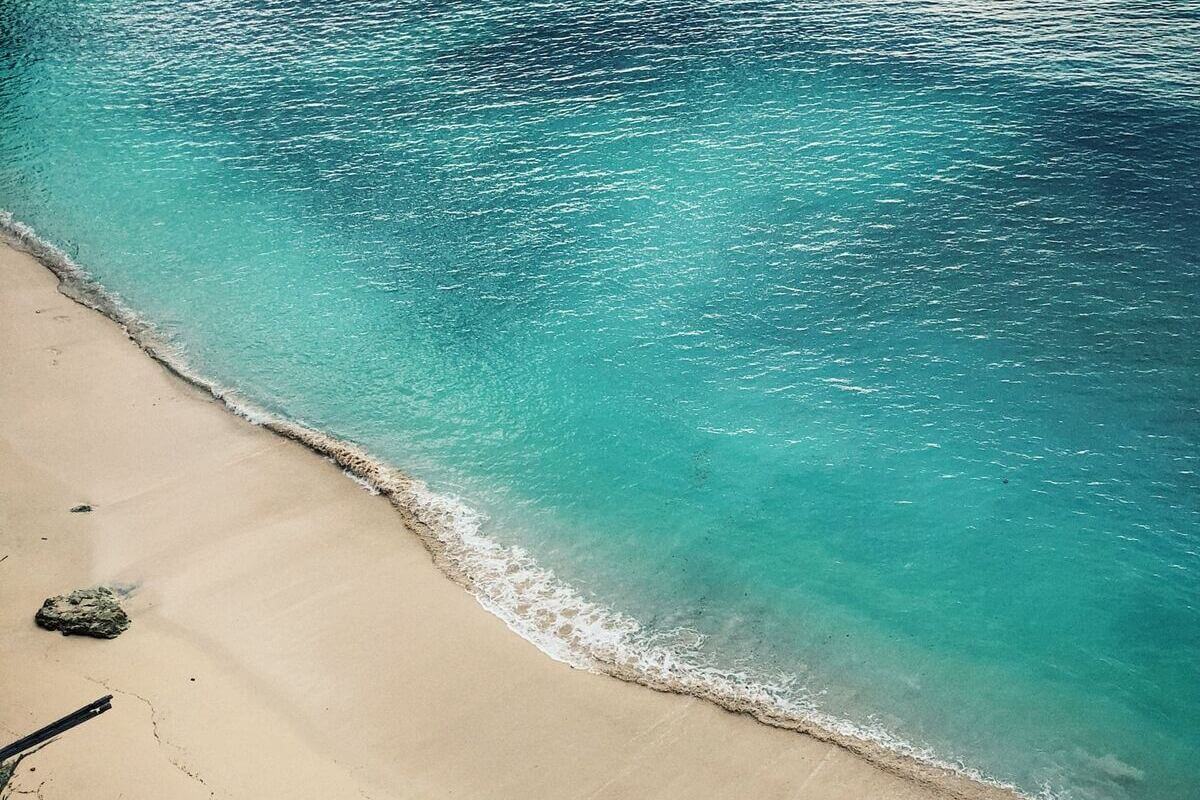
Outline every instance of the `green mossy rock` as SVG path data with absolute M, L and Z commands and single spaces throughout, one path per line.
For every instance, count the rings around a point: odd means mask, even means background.
M 36 624 L 48 630 L 58 630 L 64 635 L 81 635 L 109 639 L 114 638 L 128 628 L 130 620 L 120 605 L 116 595 L 106 587 L 75 590 L 69 594 L 48 598 L 34 616 Z

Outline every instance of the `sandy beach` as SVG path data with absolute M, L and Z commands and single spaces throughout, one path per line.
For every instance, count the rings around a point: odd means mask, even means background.
M 108 692 L 116 695 L 112 711 L 63 736 L 22 763 L 13 787 L 45 798 L 585 798 L 909 798 L 1011 796 L 932 769 L 916 779 L 810 736 L 768 726 L 700 699 L 661 692 L 557 663 L 514 634 L 436 568 L 429 553 L 384 497 L 366 491 L 326 458 L 241 418 L 146 355 L 116 323 L 58 293 L 56 276 L 27 255 L 0 245 L 0 635 L 0 736 L 10 741 Z M 94 584 L 127 590 L 131 629 L 111 642 L 62 636 L 35 628 L 33 614 L 44 598 Z M 94 506 L 92 513 L 69 513 L 80 502 Z

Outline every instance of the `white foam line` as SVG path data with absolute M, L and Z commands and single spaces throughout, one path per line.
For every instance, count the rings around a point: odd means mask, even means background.
M 190 369 L 177 349 L 164 340 L 152 326 L 94 280 L 66 254 L 5 211 L 0 211 L 0 235 L 11 245 L 35 257 L 59 278 L 62 293 L 116 321 L 145 352 L 188 382 L 211 393 L 238 416 L 300 443 L 335 462 L 347 475 L 371 491 L 384 494 L 426 544 L 440 569 L 475 595 L 480 605 L 552 658 L 580 669 L 603 673 L 662 691 L 691 695 L 710 700 L 731 711 L 746 713 L 769 725 L 799 731 L 851 751 L 880 767 L 961 798 L 1024 797 L 1010 784 L 995 780 L 963 765 L 942 760 L 879 727 L 858 725 L 817 710 L 789 677 L 771 683 L 705 665 L 687 655 L 703 642 L 701 635 L 683 630 L 652 637 L 635 619 L 590 601 L 518 547 L 505 547 L 483 533 L 485 518 L 457 498 L 432 491 L 421 481 L 400 472 L 357 445 L 265 411 Z M 660 642 L 690 638 L 694 644 L 682 647 Z M 1047 789 L 1037 798 L 1054 798 Z

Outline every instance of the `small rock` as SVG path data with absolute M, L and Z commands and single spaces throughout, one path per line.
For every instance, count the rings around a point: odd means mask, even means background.
M 48 630 L 59 630 L 64 635 L 84 635 L 99 638 L 114 638 L 128 628 L 130 620 L 120 605 L 115 594 L 105 586 L 96 588 L 75 590 L 69 594 L 48 598 L 34 616 L 36 624 Z
M 91 505 L 85 504 L 80 504 L 70 508 L 70 513 L 84 513 L 91 512 L 93 509 Z

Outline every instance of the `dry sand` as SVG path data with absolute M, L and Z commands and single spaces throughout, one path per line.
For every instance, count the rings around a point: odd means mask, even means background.
M 115 694 L 113 710 L 62 737 L 23 762 L 13 785 L 44 798 L 323 798 L 923 798 L 1004 794 L 951 778 L 940 788 L 899 776 L 830 743 L 764 725 L 692 697 L 662 693 L 556 663 L 511 632 L 435 568 L 428 553 L 384 498 L 371 495 L 318 454 L 243 420 L 145 355 L 117 324 L 58 293 L 56 278 L 30 257 L 0 244 L 0 559 L 0 705 L 0 739 L 14 739 L 108 692 Z M 45 597 L 96 584 L 130 588 L 131 629 L 112 642 L 63 636 L 35 628 L 32 615 Z M 77 502 L 95 506 L 91 514 L 68 513 Z

